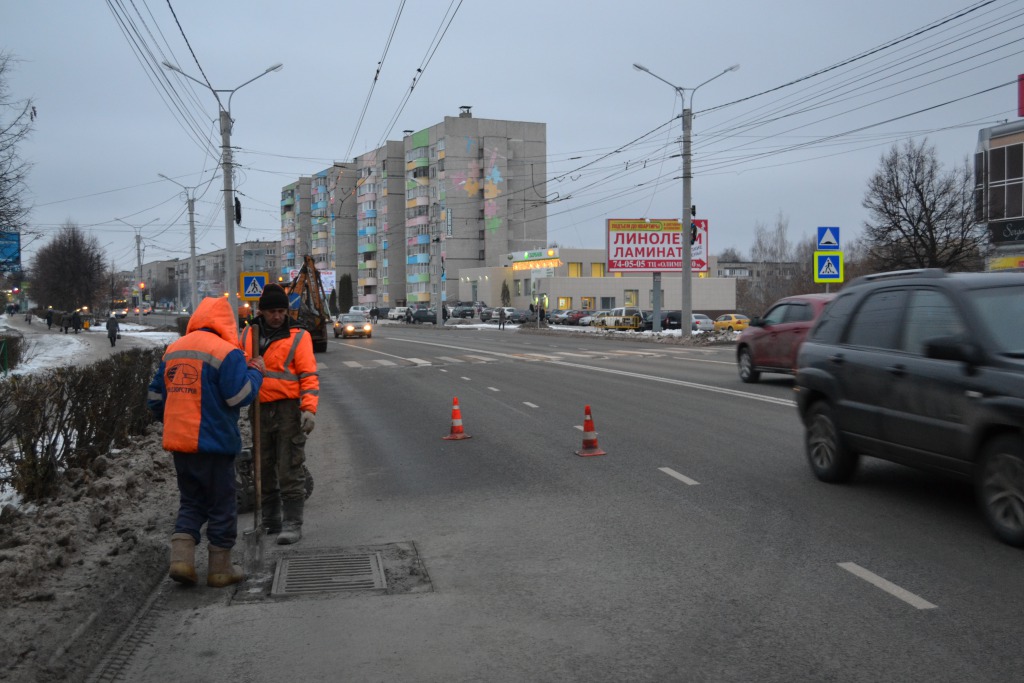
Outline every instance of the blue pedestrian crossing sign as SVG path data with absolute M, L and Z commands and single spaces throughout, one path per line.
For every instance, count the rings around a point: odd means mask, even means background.
M 822 251 L 840 251 L 840 228 L 835 226 L 819 226 L 817 229 L 817 250 Z
M 244 272 L 239 274 L 240 278 L 240 298 L 247 301 L 258 300 L 262 294 L 264 288 L 269 279 L 269 274 L 265 272 Z
M 835 251 L 814 251 L 814 283 L 842 283 L 844 280 L 844 272 L 843 253 Z

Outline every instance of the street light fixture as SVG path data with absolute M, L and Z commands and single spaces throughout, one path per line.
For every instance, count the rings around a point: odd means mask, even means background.
M 238 279 L 236 270 L 234 232 L 234 209 L 231 164 L 232 166 L 230 139 L 232 119 L 230 115 L 231 99 L 238 90 L 267 74 L 282 69 L 284 64 L 278 63 L 270 66 L 263 72 L 232 89 L 215 89 L 208 82 L 199 80 L 166 61 L 162 61 L 164 67 L 209 89 L 213 94 L 220 109 L 219 115 L 222 143 L 222 172 L 223 178 L 226 254 L 226 287 L 229 293 L 229 302 L 233 311 L 237 311 L 238 303 L 237 295 Z M 220 98 L 218 93 L 230 93 L 226 108 Z
M 685 223 L 692 220 L 691 213 L 691 147 L 692 107 L 693 97 L 697 89 L 729 72 L 739 70 L 740 64 L 734 64 L 693 88 L 684 88 L 676 85 L 657 75 L 641 64 L 633 63 L 634 69 L 644 72 L 672 87 L 680 97 L 682 106 L 682 132 L 681 147 L 683 170 L 683 190 L 681 224 L 682 255 L 681 260 L 681 290 L 682 294 L 680 322 L 681 334 L 685 339 L 685 332 L 691 324 L 692 312 L 692 273 L 691 269 L 692 251 L 689 232 L 686 228 Z M 686 89 L 690 91 L 690 103 L 687 107 L 685 94 Z M 654 316 L 653 325 L 659 325 L 658 315 Z

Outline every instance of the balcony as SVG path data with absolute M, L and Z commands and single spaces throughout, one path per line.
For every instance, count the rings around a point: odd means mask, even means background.
M 377 277 L 368 277 L 366 278 L 358 278 L 358 286 L 362 287 L 365 286 L 377 286 Z

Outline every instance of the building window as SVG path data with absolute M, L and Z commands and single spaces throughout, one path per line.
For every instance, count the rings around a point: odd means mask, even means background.
M 568 277 L 573 278 L 578 278 L 582 277 L 582 262 L 571 262 L 566 265 L 568 265 Z
M 581 297 L 581 306 L 583 310 L 587 311 L 591 311 L 595 310 L 595 297 Z
M 557 297 L 557 310 L 567 310 L 571 309 L 572 303 L 572 297 Z
M 596 278 L 603 278 L 605 275 L 605 263 L 591 263 L 591 277 Z
M 989 190 L 987 206 L 989 220 L 998 220 L 1024 217 L 1024 152 L 1024 143 L 991 149 L 988 154 L 988 174 Z M 975 199 L 975 213 L 982 209 L 980 199 Z M 982 183 L 984 179 L 976 178 L 977 183 Z M 976 175 L 980 164 L 976 161 Z
M 514 296 L 522 296 L 522 281 L 518 279 L 514 279 Z
M 624 290 L 624 305 L 627 307 L 637 307 L 639 302 L 638 290 Z
M 601 310 L 608 310 L 612 309 L 616 307 L 616 301 L 615 297 L 601 297 Z
M 649 306 L 653 307 L 653 295 L 654 293 L 652 288 L 649 292 Z M 661 290 L 661 301 L 664 302 L 665 300 L 665 294 L 664 290 Z

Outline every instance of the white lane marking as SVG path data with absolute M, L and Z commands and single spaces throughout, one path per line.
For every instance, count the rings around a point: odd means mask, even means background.
M 464 357 L 486 363 L 487 362 L 493 362 L 498 360 L 494 358 L 467 354 Z
M 595 353 L 586 353 L 564 352 L 556 352 L 560 356 L 575 357 L 582 358 L 593 358 Z
M 583 431 L 583 426 L 581 425 L 574 425 L 574 428 L 580 431 Z
M 500 392 L 500 389 L 493 387 L 486 387 L 490 390 L 494 392 Z
M 838 563 L 838 566 L 899 599 L 918 609 L 937 609 L 937 606 L 856 564 L 852 562 Z
M 382 366 L 394 366 L 398 365 L 394 362 L 386 359 L 376 359 L 375 362 Z
M 443 373 L 447 373 L 448 371 L 445 369 L 442 368 L 438 370 Z
M 432 362 L 417 358 L 409 358 L 405 360 L 407 360 L 418 365 L 427 366 L 432 365 Z
M 455 358 L 449 357 L 436 357 L 440 360 L 441 360 L 452 363 L 463 363 L 464 361 Z
M 562 361 L 553 361 L 551 364 L 584 369 L 591 371 L 622 375 L 636 378 L 682 386 L 694 389 L 723 394 L 780 405 L 792 407 L 796 405 L 794 401 L 751 393 L 742 391 L 678 380 L 607 368 L 570 363 Z
M 657 356 L 661 354 L 656 353 L 643 351 L 623 350 L 609 352 L 618 355 L 628 355 L 651 356 Z
M 361 345 L 351 345 L 345 344 L 346 349 L 360 350 L 378 354 L 402 361 L 406 361 L 409 359 L 392 354 L 387 353 Z M 343 344 L 340 341 L 334 340 L 334 344 Z
M 699 485 L 699 482 L 688 477 L 667 467 L 660 467 L 658 470 L 688 485 Z
M 530 402 L 523 402 L 523 404 L 527 406 L 535 409 L 539 407 L 539 406 Z
M 344 363 L 347 367 L 351 367 L 356 368 L 362 367 L 362 364 L 360 362 L 352 361 L 344 361 Z
M 461 379 L 467 381 L 471 381 L 470 377 L 462 376 Z

